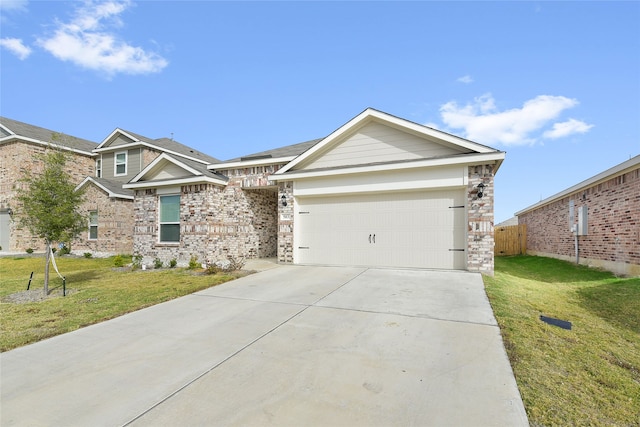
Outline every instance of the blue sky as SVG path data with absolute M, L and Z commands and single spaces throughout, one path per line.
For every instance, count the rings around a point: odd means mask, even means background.
M 506 159 L 496 177 L 496 223 L 507 219 L 520 210 L 640 153 L 640 2 L 245 2 L 181 1 L 0 1 L 0 115 L 98 142 L 118 127 L 153 138 L 170 137 L 222 160 L 326 136 L 368 107 L 440 129 L 507 152 Z

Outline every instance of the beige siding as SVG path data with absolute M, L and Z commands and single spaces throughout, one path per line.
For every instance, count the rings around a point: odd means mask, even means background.
M 102 160 L 103 178 L 124 182 L 128 182 L 132 178 L 141 171 L 141 148 L 135 148 L 128 150 L 119 150 L 102 154 Z M 119 153 L 124 151 L 127 152 L 127 174 L 122 176 L 114 176 L 114 163 L 115 153 Z
M 146 180 L 150 181 L 171 179 L 176 178 L 185 177 L 191 174 L 181 167 L 172 163 L 165 161 L 165 165 L 156 173 L 149 176 Z
M 116 147 L 125 145 L 134 142 L 133 140 L 124 136 L 120 134 L 119 135 L 107 144 L 106 143 L 105 148 L 107 147 L 114 148 Z
M 376 122 L 366 125 L 348 138 L 331 149 L 319 158 L 304 167 L 304 169 L 311 169 L 396 161 L 412 160 L 458 154 L 462 152 L 459 148 L 452 148 L 399 130 Z

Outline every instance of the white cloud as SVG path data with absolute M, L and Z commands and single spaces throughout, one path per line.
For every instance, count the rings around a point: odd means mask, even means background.
M 24 11 L 27 9 L 28 1 L 26 0 L 0 0 L 0 10 L 5 11 Z
M 461 107 L 454 100 L 441 106 L 440 111 L 443 122 L 449 127 L 455 129 L 463 129 L 466 138 L 485 144 L 521 145 L 534 143 L 540 130 L 554 120 L 565 110 L 578 105 L 578 100 L 560 96 L 541 95 L 525 102 L 521 108 L 516 108 L 503 111 L 499 111 L 491 94 L 486 94 Z M 560 129 L 557 134 L 562 136 Z
M 2 38 L 0 41 L 0 47 L 4 48 L 8 50 L 14 54 L 21 60 L 25 60 L 31 53 L 32 49 L 24 44 L 21 39 L 15 38 Z
M 103 2 L 87 1 L 76 12 L 75 16 L 69 23 L 58 23 L 57 28 L 51 37 L 38 39 L 38 44 L 60 60 L 68 61 L 85 68 L 102 72 L 110 76 L 118 73 L 133 74 L 146 74 L 158 72 L 168 65 L 167 60 L 155 53 L 146 51 L 140 47 L 133 46 L 118 38 L 114 32 L 109 30 L 123 25 L 119 15 L 132 5 L 128 0 L 120 1 L 114 0 Z
M 472 77 L 469 75 L 464 75 L 466 76 L 459 77 L 457 80 L 457 82 L 468 84 L 472 83 L 474 81 Z
M 583 134 L 589 131 L 593 126 L 582 121 L 574 119 L 570 119 L 567 121 L 553 124 L 553 129 L 548 131 L 544 132 L 543 137 L 551 139 L 556 139 L 568 136 L 574 134 L 578 133 Z

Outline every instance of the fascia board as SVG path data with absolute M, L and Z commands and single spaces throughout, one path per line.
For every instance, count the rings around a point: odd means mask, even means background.
M 464 158 L 451 158 L 427 159 L 403 163 L 398 163 L 358 166 L 340 169 L 332 169 L 309 171 L 295 171 L 284 174 L 274 174 L 269 177 L 269 181 L 288 181 L 298 179 L 311 178 L 335 175 L 343 175 L 361 173 L 367 173 L 418 168 L 443 166 L 454 165 L 468 165 L 479 164 L 489 162 L 495 162 L 499 164 L 504 160 L 505 156 L 504 152 L 469 154 L 464 156 Z
M 134 183 L 138 181 L 144 176 L 155 168 L 160 162 L 165 160 L 177 166 L 194 175 L 198 176 L 202 176 L 201 172 L 198 171 L 170 156 L 166 153 L 164 153 L 154 159 L 151 163 L 129 181 L 132 183 Z
M 0 123 L 0 128 L 4 129 L 5 131 L 11 135 L 16 135 L 11 129 Z
M 447 133 L 396 117 L 374 109 L 368 108 L 332 133 L 317 144 L 296 158 L 291 162 L 277 172 L 277 174 L 282 174 L 287 172 L 297 165 L 321 151 L 338 139 L 343 137 L 349 133 L 353 132 L 371 121 L 378 121 L 400 130 L 408 131 L 419 136 L 425 136 L 443 141 L 481 154 L 495 153 L 500 151 Z
M 116 134 L 121 134 L 134 141 L 139 142 L 139 140 L 126 132 L 119 128 L 117 128 L 109 134 L 94 150 L 95 152 L 103 151 L 103 146 L 109 142 Z M 108 147 L 107 149 L 104 150 L 108 150 Z
M 94 184 L 101 189 L 107 193 L 109 197 L 114 198 L 118 198 L 125 199 L 134 200 L 134 196 L 115 193 L 111 191 L 90 177 L 86 177 L 73 191 L 77 191 L 85 186 L 90 182 Z
M 541 201 L 515 213 L 515 217 L 554 202 L 572 194 L 599 184 L 614 177 L 631 171 L 640 167 L 640 154 L 622 163 L 592 177 L 562 191 L 542 200 Z
M 153 188 L 171 186 L 185 185 L 203 183 L 210 183 L 223 186 L 226 186 L 229 182 L 201 175 L 187 178 L 174 179 L 165 181 L 142 181 L 134 183 L 133 182 L 123 185 L 123 188 L 132 189 L 138 189 Z
M 295 156 L 286 156 L 288 157 L 270 158 L 266 158 L 257 160 L 239 161 L 234 162 L 209 164 L 207 167 L 208 170 L 220 170 L 240 168 L 258 166 L 262 166 L 272 164 L 287 163 L 291 161 L 297 157 Z
M 124 146 L 127 149 L 141 147 L 145 147 L 150 148 L 163 153 L 172 154 L 176 156 L 182 157 L 205 165 L 209 165 L 209 162 L 180 153 L 170 150 L 164 148 L 147 142 L 137 140 L 132 144 L 121 146 L 113 147 L 97 148 L 92 151 L 99 153 L 121 150 Z
M 44 146 L 62 150 L 76 153 L 84 155 L 90 157 L 98 157 L 95 153 L 76 149 L 61 145 L 50 142 L 46 142 L 39 140 L 22 136 L 15 134 L 0 139 L 0 144 L 8 143 L 14 141 L 20 141 Z

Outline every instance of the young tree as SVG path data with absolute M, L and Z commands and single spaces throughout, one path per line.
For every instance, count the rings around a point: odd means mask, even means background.
M 67 156 L 61 151 L 49 148 L 42 157 L 44 168 L 41 173 L 26 171 L 24 177 L 20 180 L 23 185 L 18 191 L 17 199 L 20 204 L 16 212 L 21 225 L 30 230 L 32 234 L 44 239 L 46 247 L 45 263 L 44 292 L 48 294 L 50 256 L 52 242 L 69 242 L 87 227 L 87 219 L 79 212 L 79 208 L 84 200 L 84 191 L 75 191 L 75 186 L 66 170 Z M 55 134 L 53 140 L 57 139 Z

